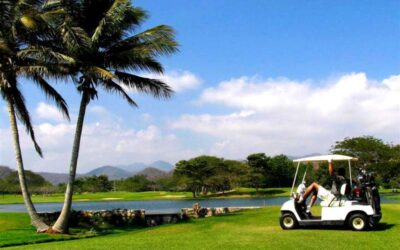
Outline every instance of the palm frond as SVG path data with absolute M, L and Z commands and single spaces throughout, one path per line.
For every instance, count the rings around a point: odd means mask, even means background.
M 33 75 L 32 78 L 35 82 L 38 87 L 43 91 L 46 97 L 54 102 L 64 117 L 70 120 L 70 118 L 67 104 L 63 97 L 51 86 L 45 79 L 38 75 Z
M 115 74 L 121 82 L 128 87 L 144 93 L 149 94 L 157 98 L 169 98 L 173 95 L 173 91 L 170 86 L 160 80 L 142 77 L 127 73 L 123 72 L 116 71 Z
M 15 11 L 14 10 L 15 5 L 15 1 L 5 0 L 1 1 L 0 2 L 0 23 L 3 27 L 7 27 L 10 28 L 10 23 L 14 18 Z
M 44 157 L 41 149 L 36 140 L 34 131 L 29 112 L 25 104 L 25 100 L 22 94 L 17 87 L 16 87 L 12 89 L 13 94 L 11 98 L 12 98 L 12 102 L 16 112 L 18 118 L 25 128 L 27 133 L 29 134 L 34 145 L 36 151 L 39 155 L 40 157 Z
M 4 39 L 0 38 L 0 52 L 3 54 L 12 54 L 13 52 L 9 46 L 9 45 Z
M 135 49 L 139 49 L 147 51 L 147 53 L 154 55 L 168 55 L 177 52 L 179 44 L 175 41 L 175 32 L 173 28 L 169 26 L 165 25 L 160 25 L 155 27 L 120 41 L 111 46 L 107 51 L 109 54 L 116 53 L 123 53 L 130 50 Z
M 147 13 L 143 10 L 139 8 L 132 7 L 129 0 L 114 0 L 114 2 L 107 11 L 99 22 L 92 35 L 92 42 L 101 46 L 107 46 L 106 43 L 111 44 L 116 40 L 120 40 L 125 33 L 126 30 L 133 26 L 140 24 L 147 17 Z
M 58 79 L 68 79 L 71 73 L 70 68 L 55 64 L 56 65 L 36 65 L 22 66 L 18 67 L 17 74 L 21 76 L 23 76 L 29 78 L 33 75 L 39 75 L 43 77 L 46 77 Z
M 92 78 L 97 78 L 105 80 L 111 80 L 116 77 L 113 73 L 103 68 L 96 66 L 92 66 L 88 67 L 84 67 L 86 68 L 84 70 L 86 75 L 95 76 Z
M 35 19 L 31 16 L 26 14 L 24 15 L 20 18 L 20 22 L 23 24 L 26 29 L 35 29 L 37 27 L 37 23 Z
M 159 62 L 154 58 L 136 50 L 132 50 L 125 53 L 120 53 L 112 55 L 106 58 L 105 63 L 107 67 L 113 68 L 121 70 L 146 71 L 150 72 L 163 73 L 164 70 L 160 62 Z
M 31 59 L 40 64 L 47 63 L 56 64 L 68 65 L 72 65 L 76 64 L 74 58 L 62 53 L 58 52 L 51 48 L 42 46 L 30 46 L 30 47 L 20 50 L 16 55 L 22 59 Z
M 102 87 L 107 91 L 119 95 L 127 101 L 129 105 L 136 107 L 138 107 L 138 105 L 136 103 L 126 92 L 120 85 L 116 83 L 112 80 L 105 80 L 107 81 L 103 81 Z
M 73 53 L 85 51 L 89 50 L 91 46 L 91 42 L 90 38 L 87 34 L 82 28 L 74 26 L 71 26 L 71 24 L 67 22 L 63 22 L 65 23 L 61 26 L 61 31 L 62 39 L 64 44 L 68 50 L 69 51 Z

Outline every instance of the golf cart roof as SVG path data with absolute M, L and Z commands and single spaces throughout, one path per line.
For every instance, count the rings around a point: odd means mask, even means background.
M 321 162 L 338 161 L 344 161 L 353 160 L 357 160 L 359 159 L 350 156 L 340 155 L 335 154 L 333 155 L 320 155 L 302 158 L 293 160 L 295 162 Z

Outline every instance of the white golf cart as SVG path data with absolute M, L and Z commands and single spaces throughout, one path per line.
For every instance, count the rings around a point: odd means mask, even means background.
M 324 163 L 339 161 L 348 161 L 350 180 L 350 187 L 353 187 L 351 172 L 351 162 L 357 160 L 357 158 L 341 155 L 321 155 L 293 160 L 297 163 L 297 167 L 291 191 L 291 198 L 282 205 L 281 210 L 280 224 L 283 229 L 294 229 L 300 226 L 344 225 L 348 225 L 352 229 L 358 231 L 363 231 L 378 224 L 382 216 L 380 209 L 380 205 L 379 194 L 374 183 L 372 175 L 361 171 L 364 175 L 359 176 L 357 182 L 357 186 L 363 188 L 364 192 L 359 188 L 357 188 L 358 193 L 356 198 L 353 194 L 355 190 L 346 195 L 346 189 L 348 184 L 343 184 L 340 188 L 340 194 L 336 196 L 330 201 L 322 201 L 321 204 L 322 209 L 321 216 L 313 216 L 309 213 L 306 213 L 306 201 L 298 203 L 296 199 L 296 194 L 293 192 L 300 166 L 305 166 L 305 171 L 301 183 L 305 180 L 309 163 L 316 165 L 320 163 Z

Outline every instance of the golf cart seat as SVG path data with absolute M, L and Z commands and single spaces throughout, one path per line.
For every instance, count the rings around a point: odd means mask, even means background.
M 340 193 L 336 196 L 330 201 L 322 201 L 320 205 L 323 207 L 338 207 L 344 205 L 344 204 L 347 199 L 347 195 L 346 197 L 347 191 L 347 184 L 343 184 L 340 189 Z

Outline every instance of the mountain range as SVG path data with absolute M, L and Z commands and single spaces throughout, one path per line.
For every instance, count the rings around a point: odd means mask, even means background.
M 150 180 L 155 180 L 169 176 L 171 176 L 173 171 L 174 167 L 173 165 L 165 161 L 156 161 L 150 164 L 140 163 L 135 163 L 127 165 L 108 166 L 104 166 L 96 168 L 84 174 L 78 174 L 77 177 L 92 176 L 107 175 L 110 180 L 115 180 L 124 179 L 133 176 L 138 175 L 142 175 L 146 176 Z M 38 174 L 54 185 L 57 185 L 61 183 L 67 183 L 69 175 L 65 173 L 37 172 Z M 11 168 L 4 166 L 0 166 L 0 179 L 2 179 L 9 175 L 13 171 Z

